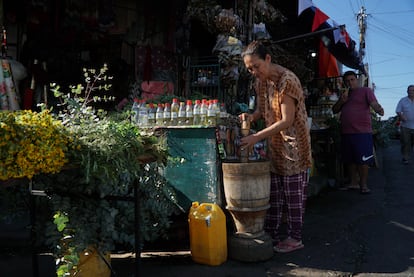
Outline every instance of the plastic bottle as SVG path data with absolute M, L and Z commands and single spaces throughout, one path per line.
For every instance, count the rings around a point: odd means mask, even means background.
M 134 98 L 133 103 L 131 110 L 131 122 L 135 124 L 138 124 L 139 112 L 139 100 L 136 98 Z
M 149 103 L 148 114 L 148 127 L 152 127 L 156 125 L 155 124 L 156 109 L 154 105 L 154 103 Z
M 163 126 L 164 120 L 164 110 L 163 105 L 162 103 L 158 103 L 155 116 L 155 120 L 157 121 L 154 123 L 158 126 Z
M 199 125 L 201 124 L 200 111 L 201 105 L 201 101 L 197 99 L 193 108 L 193 124 L 195 125 Z
M 186 124 L 186 106 L 185 102 L 180 102 L 179 105 L 178 117 L 177 124 L 179 126 L 185 126 Z
M 163 119 L 163 125 L 165 126 L 169 126 L 171 123 L 171 104 L 167 102 L 167 103 L 164 104 Z
M 213 101 L 214 105 L 214 107 L 216 115 L 216 121 L 218 124 L 218 122 L 220 118 L 220 105 L 218 99 L 214 99 Z
M 211 100 L 208 105 L 207 114 L 207 126 L 216 126 L 217 122 L 216 117 L 216 112 L 215 105 L 213 100 Z
M 194 124 L 193 106 L 193 104 L 192 100 L 187 100 L 186 103 L 186 125 L 190 126 Z
M 177 98 L 173 98 L 171 106 L 171 124 L 169 125 L 176 126 L 178 125 L 178 119 L 179 105 L 178 100 Z
M 207 125 L 207 119 L 208 101 L 206 99 L 202 99 L 201 105 L 200 108 L 200 125 L 205 126 Z
M 141 104 L 139 110 L 139 126 L 142 127 L 148 127 L 148 108 L 145 102 L 145 100 L 141 100 Z
M 226 120 L 228 116 L 226 108 L 225 103 L 221 103 L 220 106 L 220 113 L 218 114 L 220 114 L 219 118 L 220 116 L 219 124 L 225 125 L 226 124 Z

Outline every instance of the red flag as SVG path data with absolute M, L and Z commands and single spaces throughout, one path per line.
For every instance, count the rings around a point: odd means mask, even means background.
M 341 27 L 341 35 L 343 39 L 340 40 L 343 41 L 346 45 L 348 47 L 350 42 L 350 38 L 348 33 L 345 29 L 345 27 Z
M 324 13 L 318 8 L 315 8 L 315 13 L 312 26 L 312 32 L 313 32 L 323 23 L 328 19 L 329 19 L 329 16 L 328 16 Z
M 343 25 L 341 26 L 335 25 L 334 26 L 339 28 L 337 29 L 335 29 L 333 33 L 334 35 L 335 44 L 336 43 L 341 42 L 345 44 L 348 48 L 349 47 L 350 39 L 350 37 L 348 33 Z
M 318 66 L 319 70 L 319 77 L 336 77 L 340 75 L 336 59 L 329 51 L 325 46 L 321 40 L 320 39 L 319 48 L 319 61 Z

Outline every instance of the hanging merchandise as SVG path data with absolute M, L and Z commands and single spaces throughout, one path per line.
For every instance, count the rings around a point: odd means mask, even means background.
M 9 110 L 9 104 L 8 100 L 7 91 L 5 85 L 3 85 L 4 83 L 4 78 L 3 74 L 0 74 L 0 109 L 3 110 Z
M 215 22 L 216 26 L 221 33 L 229 33 L 234 34 L 242 29 L 242 21 L 238 15 L 234 14 L 233 9 L 222 9 L 219 14 L 215 17 Z
M 2 59 L 2 67 L 3 75 L 2 73 L 3 80 L 2 85 L 4 84 L 5 85 L 5 89 L 7 94 L 9 109 L 13 111 L 16 110 L 20 110 L 20 108 L 18 96 L 16 93 L 16 91 L 11 72 L 10 64 L 8 60 L 4 59 Z
M 243 49 L 243 45 L 240 40 L 233 36 L 229 36 L 221 34 L 217 36 L 217 40 L 212 52 L 218 56 L 219 63 L 225 66 L 223 66 L 220 74 L 220 78 L 224 80 L 229 84 L 235 84 L 239 78 L 239 65 L 242 61 L 241 58 L 241 54 Z
M 253 27 L 253 33 L 254 39 L 258 40 L 261 39 L 271 39 L 271 37 L 266 28 L 266 27 L 265 23 L 261 22 L 257 24 L 254 24 Z

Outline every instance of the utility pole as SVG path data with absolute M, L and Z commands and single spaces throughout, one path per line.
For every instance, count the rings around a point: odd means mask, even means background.
M 367 16 L 365 7 L 362 6 L 360 10 L 357 15 L 357 20 L 359 28 L 359 39 L 360 41 L 359 54 L 361 58 L 362 61 L 365 55 L 365 36 L 367 27 L 367 23 L 366 20 Z
M 360 43 L 359 48 L 359 55 L 362 63 L 365 55 L 365 50 L 366 46 L 365 39 L 367 24 L 366 20 L 368 15 L 366 14 L 366 10 L 364 6 L 362 6 L 357 15 L 357 20 L 359 28 L 359 39 Z M 369 86 L 369 80 L 368 73 L 369 71 L 368 64 L 364 64 L 366 74 L 365 78 L 362 78 L 365 80 L 359 80 L 362 81 L 362 85 Z

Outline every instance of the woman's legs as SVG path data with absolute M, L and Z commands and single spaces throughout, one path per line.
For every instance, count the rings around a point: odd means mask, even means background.
M 271 177 L 270 200 L 270 207 L 266 214 L 265 225 L 265 231 L 269 233 L 273 240 L 277 243 L 280 241 L 280 237 L 279 230 L 281 223 L 282 218 L 284 201 L 283 193 L 283 187 L 280 176 L 279 176 L 271 172 Z
M 305 205 L 306 205 L 308 178 L 308 173 L 309 172 L 305 171 L 299 174 L 283 177 L 284 181 L 285 189 L 284 193 L 286 198 L 288 222 L 288 236 L 298 241 L 302 241 L 302 230 L 304 221 Z

